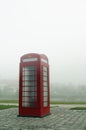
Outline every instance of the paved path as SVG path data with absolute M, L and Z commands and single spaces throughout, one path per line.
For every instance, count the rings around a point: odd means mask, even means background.
M 57 106 L 64 108 L 68 108 L 81 107 L 86 107 L 86 104 L 57 104 Z M 51 106 L 52 106 L 52 105 L 51 104 Z
M 18 111 L 18 109 L 16 108 L 7 109 L 3 110 L 0 110 L 0 130 L 86 130 L 86 110 L 80 111 L 82 110 L 70 110 L 70 109 L 66 107 L 62 108 L 64 107 L 52 107 L 51 110 L 51 115 L 47 116 L 43 118 L 24 117 L 17 117 Z

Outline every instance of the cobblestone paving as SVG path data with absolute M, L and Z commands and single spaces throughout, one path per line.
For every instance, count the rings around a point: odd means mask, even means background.
M 18 109 L 17 108 L 13 108 L 4 110 L 0 110 L 0 130 L 86 130 L 86 112 L 85 110 L 81 111 L 83 110 L 71 110 L 67 108 L 58 107 L 54 107 L 52 108 L 51 109 L 51 115 L 41 118 L 25 117 L 17 117 L 18 113 Z

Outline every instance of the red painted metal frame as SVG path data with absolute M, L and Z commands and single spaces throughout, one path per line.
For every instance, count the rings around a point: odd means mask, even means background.
M 47 115 L 50 114 L 50 86 L 49 71 L 49 67 L 48 60 L 47 56 L 43 54 L 29 53 L 30 54 L 26 54 L 21 57 L 20 62 L 20 66 L 19 81 L 19 116 L 33 116 L 42 117 Z M 37 66 L 37 106 L 35 107 L 30 108 L 32 107 L 22 107 L 22 67 L 27 66 L 33 66 L 31 65 Z M 43 106 L 43 72 L 42 67 L 44 66 L 48 68 L 48 106 L 46 107 Z M 25 58 L 36 58 L 39 60 L 35 61 L 27 62 L 22 62 L 23 59 L 27 59 Z M 42 58 L 48 61 L 46 62 L 48 63 L 46 63 L 41 60 Z

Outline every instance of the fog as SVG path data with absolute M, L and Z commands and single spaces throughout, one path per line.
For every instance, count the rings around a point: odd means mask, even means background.
M 86 85 L 86 1 L 84 0 L 71 0 L 73 1 L 65 0 L 58 0 L 60 1 L 54 0 L 42 0 L 44 1 L 36 0 L 30 0 L 32 1 L 24 0 L 0 0 L 0 80 L 7 79 L 13 79 L 18 81 L 19 75 L 19 66 L 20 58 L 23 54 L 30 53 L 42 53 L 47 55 L 49 59 L 50 69 L 50 82 L 53 83 L 57 82 L 65 85 L 72 84 L 76 86 L 82 85 Z

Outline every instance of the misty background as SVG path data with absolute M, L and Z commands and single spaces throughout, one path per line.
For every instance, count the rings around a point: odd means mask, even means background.
M 48 56 L 49 60 L 50 68 L 50 81 L 51 99 L 54 100 L 86 101 L 86 45 L 86 0 L 71 0 L 73 1 L 65 0 L 59 0 L 61 1 L 53 0 L 42 0 L 44 1 L 36 0 L 29 1 L 27 0 L 0 0 L 0 99 L 5 98 L 18 99 L 19 79 L 19 66 L 20 58 L 23 54 L 30 53 L 38 53 L 42 54 L 43 53 Z

